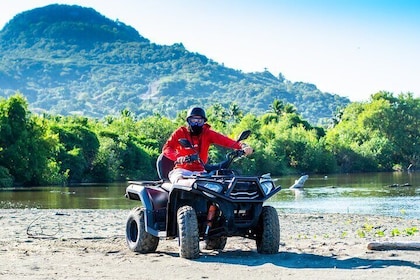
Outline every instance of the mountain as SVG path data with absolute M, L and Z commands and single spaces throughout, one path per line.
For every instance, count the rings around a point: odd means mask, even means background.
M 31 112 L 68 115 L 75 114 L 100 118 L 104 116 L 120 114 L 121 110 L 126 109 L 139 116 L 143 116 L 155 113 L 174 118 L 179 111 L 196 104 L 207 107 L 218 102 L 227 109 L 231 103 L 236 103 L 242 111 L 258 115 L 268 111 L 274 99 L 280 99 L 295 106 L 297 110 L 305 119 L 315 124 L 332 117 L 338 109 L 350 103 L 349 99 L 333 94 L 322 92 L 314 85 L 302 82 L 291 83 L 280 73 L 277 77 L 267 71 L 248 73 L 225 67 L 201 54 L 190 52 L 180 43 L 169 46 L 156 44 L 143 37 L 133 28 L 121 22 L 108 19 L 93 9 L 74 5 L 63 5 L 55 4 L 20 13 L 10 20 L 0 32 L 0 96 L 8 97 L 18 91 L 25 95 L 29 102 Z

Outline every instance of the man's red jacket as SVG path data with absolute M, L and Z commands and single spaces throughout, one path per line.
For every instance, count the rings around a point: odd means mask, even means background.
M 191 155 L 196 152 L 190 148 L 185 148 L 180 145 L 178 141 L 179 139 L 184 138 L 188 139 L 191 143 L 196 151 L 198 151 L 200 159 L 207 164 L 209 147 L 212 143 L 226 148 L 237 149 L 241 149 L 241 144 L 230 138 L 211 129 L 210 125 L 204 123 L 203 129 L 199 136 L 192 136 L 186 127 L 181 127 L 174 131 L 163 147 L 163 154 L 168 158 L 175 162 L 178 157 Z M 181 168 L 193 171 L 204 171 L 204 167 L 197 161 L 195 161 L 190 163 L 176 164 L 174 168 Z

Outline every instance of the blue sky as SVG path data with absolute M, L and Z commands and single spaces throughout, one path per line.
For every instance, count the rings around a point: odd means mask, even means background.
M 315 84 L 320 90 L 347 97 L 354 101 L 368 101 L 371 94 L 384 90 L 392 92 L 396 95 L 402 92 L 412 92 L 416 97 L 420 97 L 420 27 L 420 1 L 397 0 L 393 1 L 385 0 L 317 0 L 214 0 L 210 1 L 178 0 L 120 0 L 116 1 L 90 0 L 57 1 L 41 0 L 3 0 L 0 12 L 0 29 L 17 14 L 24 11 L 54 3 L 73 4 L 93 8 L 108 18 L 121 21 L 135 28 L 141 35 L 158 44 L 169 45 L 182 42 L 189 51 L 200 53 L 228 67 L 248 72 L 268 70 L 276 76 L 281 73 L 292 82 L 302 81 Z

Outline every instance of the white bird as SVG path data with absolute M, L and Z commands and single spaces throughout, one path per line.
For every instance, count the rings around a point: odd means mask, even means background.
M 291 187 L 290 185 L 289 189 L 299 189 L 303 188 L 305 182 L 308 178 L 310 176 L 306 175 L 304 175 L 299 178 L 300 179 L 295 180 L 295 182 Z

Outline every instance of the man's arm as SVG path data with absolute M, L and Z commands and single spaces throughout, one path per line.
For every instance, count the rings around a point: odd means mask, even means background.
M 177 160 L 178 156 L 177 150 L 176 148 L 178 144 L 179 136 L 179 129 L 178 129 L 176 130 L 175 130 L 166 142 L 163 147 L 162 150 L 163 153 L 166 157 L 175 162 Z

